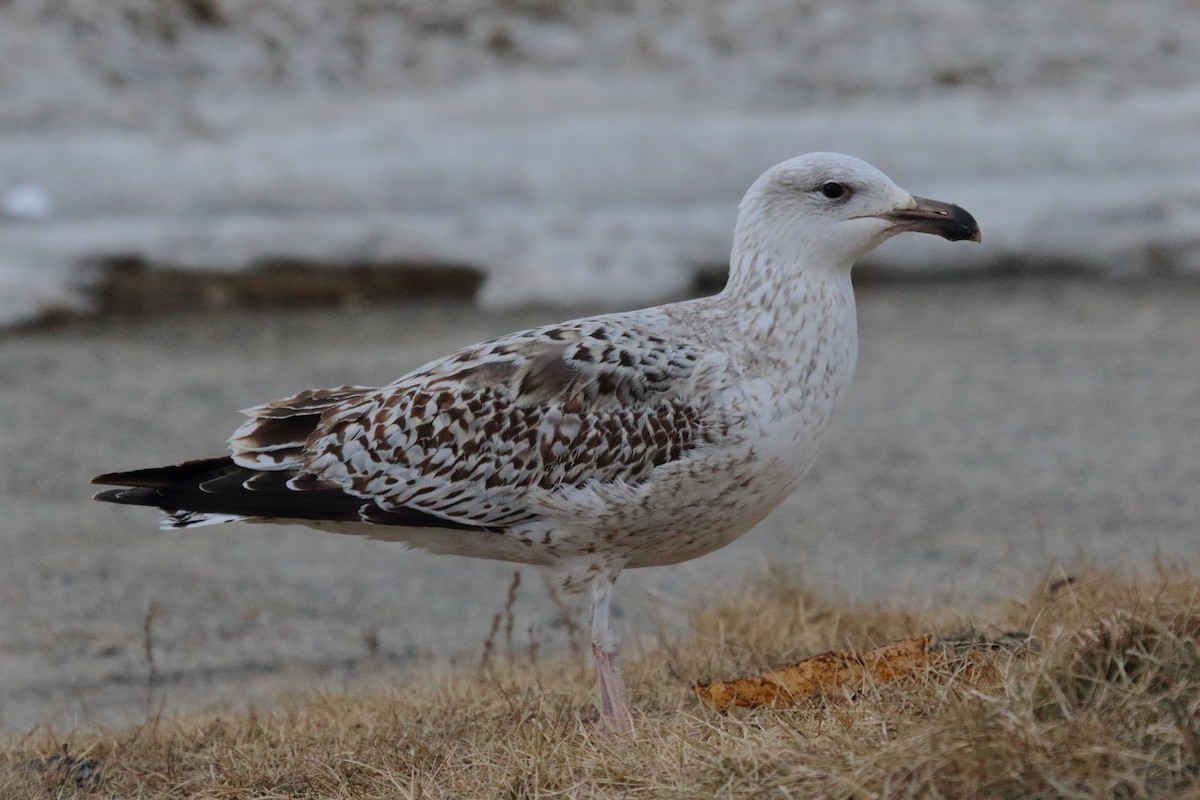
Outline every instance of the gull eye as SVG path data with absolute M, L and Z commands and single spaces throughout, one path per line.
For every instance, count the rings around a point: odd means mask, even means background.
M 850 191 L 848 187 L 841 183 L 834 181 L 826 181 L 820 188 L 821 193 L 827 198 L 832 199 L 836 199 L 843 198 L 849 195 Z

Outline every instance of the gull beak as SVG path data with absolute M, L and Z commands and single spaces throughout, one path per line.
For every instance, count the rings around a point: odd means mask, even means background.
M 951 204 L 925 198 L 914 196 L 912 205 L 876 215 L 880 218 L 892 222 L 898 230 L 935 234 L 952 241 L 968 240 L 978 242 L 982 239 L 977 222 L 973 216 L 961 207 Z

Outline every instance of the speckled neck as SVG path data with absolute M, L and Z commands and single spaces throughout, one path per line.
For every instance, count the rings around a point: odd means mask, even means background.
M 728 284 L 715 300 L 730 312 L 730 317 L 740 329 L 747 344 L 765 358 L 791 364 L 818 358 L 821 368 L 844 372 L 846 382 L 853 373 L 857 349 L 856 309 L 849 268 L 809 268 L 796 259 L 749 246 L 735 247 Z

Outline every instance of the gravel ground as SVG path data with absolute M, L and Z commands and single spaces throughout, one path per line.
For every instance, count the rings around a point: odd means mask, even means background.
M 384 382 L 456 345 L 563 316 L 544 310 L 485 315 L 467 305 L 425 305 L 80 323 L 5 336 L 0 352 L 0 547 L 0 731 L 18 732 L 40 724 L 117 723 L 214 704 L 267 705 L 283 691 L 391 676 L 407 664 L 478 659 L 494 613 L 502 607 L 512 567 L 403 551 L 398 547 L 296 529 L 233 525 L 178 534 L 158 533 L 150 511 L 92 504 L 87 479 L 100 472 L 217 453 L 240 417 L 232 410 L 309 386 Z M 1142 566 L 1157 558 L 1196 558 L 1200 509 L 1200 393 L 1195 344 L 1200 338 L 1200 284 L 1026 280 L 867 285 L 860 292 L 862 343 L 859 377 L 818 464 L 795 496 L 752 534 L 728 549 L 682 567 L 626 573 L 619 596 L 631 641 L 651 641 L 657 625 L 679 625 L 690 603 L 774 564 L 797 568 L 817 585 L 849 596 L 912 604 L 1008 594 L 1061 562 Z M 514 626 L 514 646 L 562 647 L 564 627 L 534 573 L 525 571 Z

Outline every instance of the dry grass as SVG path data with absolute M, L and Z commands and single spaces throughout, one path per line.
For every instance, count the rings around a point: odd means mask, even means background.
M 970 613 L 956 609 L 916 613 L 849 606 L 815 597 L 776 575 L 722 606 L 696 615 L 693 634 L 628 653 L 633 704 L 641 713 L 637 741 L 591 737 L 593 679 L 589 665 L 567 657 L 531 665 L 494 659 L 491 669 L 409 677 L 382 695 L 309 697 L 273 714 L 230 714 L 155 722 L 132 730 L 37 733 L 1 745 L 1 797 L 328 798 L 722 797 L 885 798 L 1147 797 L 1200 798 L 1200 577 L 1166 569 L 1149 579 L 1097 575 L 1038 590 L 1029 598 Z M 1020 630 L 1034 633 L 1041 647 L 1020 655 L 999 651 L 989 656 L 1001 679 L 984 687 L 934 672 L 910 681 L 875 685 L 792 709 L 719 714 L 700 704 L 689 687 L 694 681 L 748 674 L 835 647 L 861 648 L 924 633 L 948 633 L 972 626 L 984 631 Z

